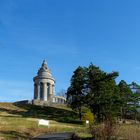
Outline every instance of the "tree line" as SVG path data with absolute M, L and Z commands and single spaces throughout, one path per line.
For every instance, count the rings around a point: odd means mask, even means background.
M 137 108 L 139 108 L 139 99 L 140 95 L 139 90 L 140 86 L 134 82 L 133 82 L 129 85 L 123 80 L 121 80 L 118 85 L 115 80 L 119 75 L 119 73 L 117 72 L 108 73 L 102 70 L 98 67 L 92 64 L 91 63 L 88 67 L 84 67 L 80 66 L 74 71 L 71 80 L 70 85 L 68 89 L 66 94 L 67 98 L 67 102 L 70 107 L 78 112 L 80 120 L 82 119 L 83 111 L 85 107 L 91 110 L 91 111 L 94 115 L 95 119 L 97 122 L 101 122 L 111 117 L 112 118 L 117 118 L 125 120 L 127 118 L 135 119 L 135 121 L 138 117 L 138 113 Z

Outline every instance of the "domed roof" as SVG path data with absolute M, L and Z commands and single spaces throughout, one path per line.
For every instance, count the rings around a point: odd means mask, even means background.
M 36 75 L 35 79 L 41 79 L 42 78 L 55 80 L 54 79 L 52 75 L 51 72 L 48 67 L 46 60 L 44 60 L 41 67 L 38 71 L 37 76 Z

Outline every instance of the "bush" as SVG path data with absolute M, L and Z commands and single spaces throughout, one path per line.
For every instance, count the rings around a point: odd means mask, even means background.
M 92 112 L 90 111 L 86 112 L 83 116 L 83 119 L 81 119 L 85 121 L 88 120 L 91 125 L 94 121 L 94 116 Z
M 106 119 L 108 120 L 104 121 L 105 122 L 97 125 L 94 124 L 89 126 L 89 130 L 93 138 L 97 140 L 103 139 L 104 140 L 111 140 L 116 138 L 116 130 L 117 126 L 113 121 L 112 119 Z
M 60 119 L 59 118 L 59 122 L 70 123 L 74 124 L 78 124 L 82 125 L 83 123 L 83 121 L 70 117 L 64 117 Z

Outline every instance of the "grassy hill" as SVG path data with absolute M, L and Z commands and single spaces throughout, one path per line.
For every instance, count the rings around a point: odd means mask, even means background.
M 9 103 L 0 103 L 0 140 L 27 140 L 42 134 L 47 134 L 55 132 L 74 132 L 84 139 L 88 139 L 90 136 L 87 131 L 87 129 L 78 119 L 78 117 L 76 113 L 71 110 L 71 109 L 64 106 L 43 107 L 39 106 L 31 105 L 25 105 Z M 135 124 L 131 123 L 133 124 L 125 124 L 119 125 L 115 131 L 118 140 L 122 139 L 131 140 L 138 140 L 140 137 L 140 126 L 139 124 Z M 50 120 L 50 125 L 49 127 L 43 126 L 38 126 L 38 119 L 45 119 Z
M 12 140 L 19 139 L 29 139 L 44 133 L 63 132 L 74 131 L 79 134 L 85 134 L 85 128 L 79 120 L 78 119 L 78 115 L 69 108 L 63 106 L 51 107 L 44 107 L 32 105 L 24 105 L 9 103 L 0 103 L 0 138 L 1 140 L 6 139 L 14 139 Z M 50 124 L 49 128 L 44 126 L 38 126 L 38 119 L 45 119 L 50 120 Z

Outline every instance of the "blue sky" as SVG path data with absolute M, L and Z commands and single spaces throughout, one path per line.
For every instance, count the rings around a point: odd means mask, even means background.
M 33 98 L 33 79 L 42 63 L 43 59 L 47 59 L 50 68 L 56 80 L 56 93 L 63 89 L 67 89 L 70 83 L 70 79 L 74 70 L 80 65 L 83 66 L 88 66 L 91 62 L 107 72 L 118 71 L 121 75 L 117 78 L 117 82 L 123 79 L 129 83 L 134 81 L 140 84 L 140 75 L 139 77 L 140 67 L 139 63 L 140 57 L 140 0 L 63 0 L 1 0 L 0 3 L 0 101 L 14 101 Z

